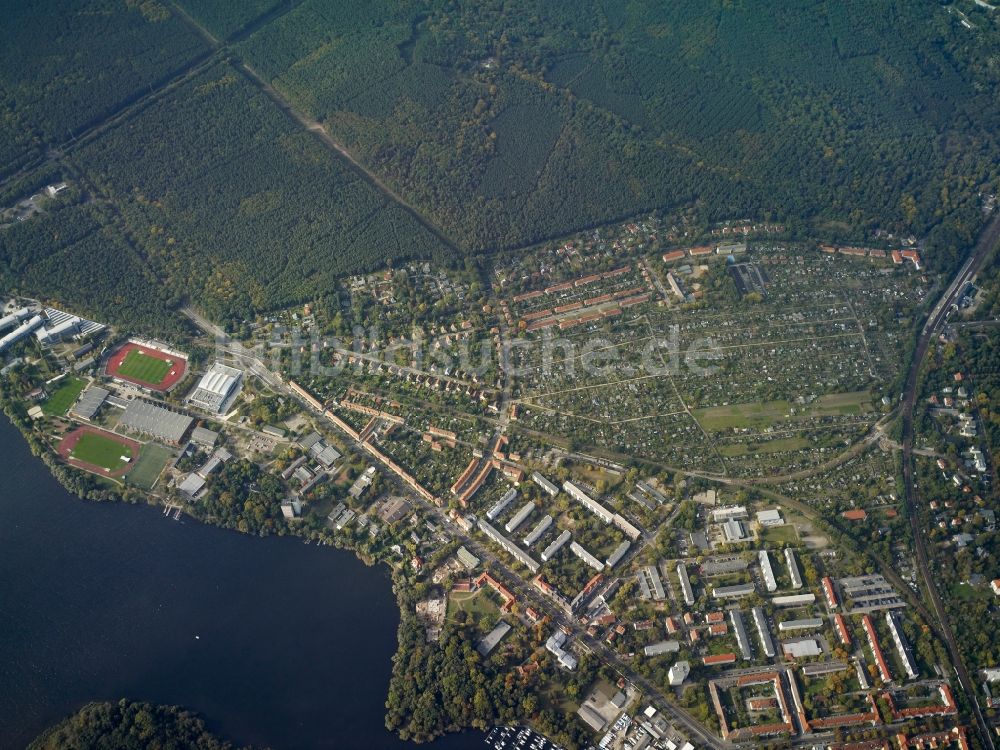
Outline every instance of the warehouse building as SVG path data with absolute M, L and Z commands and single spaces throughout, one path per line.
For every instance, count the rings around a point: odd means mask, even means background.
M 239 393 L 241 387 L 243 374 L 240 370 L 216 362 L 202 377 L 194 390 L 187 399 L 189 403 L 210 413 L 219 414 L 225 411 Z
M 194 421 L 190 416 L 174 412 L 141 399 L 135 399 L 128 402 L 119 422 L 119 426 L 123 427 L 133 432 L 174 444 L 180 444 L 191 427 Z

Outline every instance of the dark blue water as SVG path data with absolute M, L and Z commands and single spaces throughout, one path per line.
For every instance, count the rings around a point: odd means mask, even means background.
M 416 748 L 391 736 L 383 726 L 384 704 L 399 615 L 385 570 L 366 567 L 347 552 L 302 543 L 294 538 L 254 538 L 188 521 L 172 522 L 154 508 L 82 502 L 62 489 L 6 420 L 0 417 L 0 748 L 22 747 L 44 729 L 90 701 L 125 698 L 185 706 L 204 715 L 212 729 L 237 742 L 291 750 L 297 748 Z M 484 747 L 481 734 L 449 736 L 430 746 L 435 750 Z

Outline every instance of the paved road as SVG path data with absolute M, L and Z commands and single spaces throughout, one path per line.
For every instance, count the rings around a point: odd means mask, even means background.
M 707 730 L 687 712 L 669 701 L 660 689 L 638 674 L 614 652 L 603 643 L 589 637 L 579 623 L 528 584 L 488 548 L 468 535 L 449 518 L 445 510 L 417 497 L 404 487 L 405 494 L 433 515 L 458 540 L 489 565 L 492 574 L 501 580 L 523 600 L 530 600 L 532 605 L 549 616 L 554 624 L 563 626 L 570 630 L 589 651 L 613 666 L 621 675 L 641 688 L 648 697 L 658 699 L 657 703 L 670 716 L 674 723 L 700 744 L 718 750 L 731 750 L 736 746 L 722 740 Z M 215 338 L 218 345 L 226 351 L 242 358 L 256 374 L 277 390 L 299 401 L 299 397 L 290 390 L 276 373 L 268 371 L 262 362 L 237 342 L 231 342 L 224 330 L 187 306 L 181 311 L 200 328 Z M 506 425 L 506 420 L 501 420 L 501 424 L 490 443 L 493 448 Z M 361 445 L 352 441 L 359 450 Z M 492 449 L 486 455 L 492 455 Z
M 917 343 L 907 376 L 902 409 L 903 429 L 902 447 L 903 451 L 904 497 L 910 522 L 918 566 L 925 583 L 931 603 L 957 674 L 959 683 L 972 709 L 984 746 L 991 749 L 995 748 L 990 730 L 985 720 L 976 697 L 976 683 L 972 681 L 963 660 L 947 618 L 947 614 L 930 565 L 926 545 L 917 510 L 913 473 L 914 407 L 918 389 L 920 369 L 931 342 L 938 334 L 950 310 L 966 283 L 978 270 L 989 253 L 1000 241 L 1000 213 L 985 227 L 971 255 L 962 266 L 929 315 Z

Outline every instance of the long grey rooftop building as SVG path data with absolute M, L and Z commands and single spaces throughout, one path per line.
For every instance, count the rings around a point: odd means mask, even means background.
M 179 444 L 193 423 L 193 418 L 185 414 L 174 412 L 147 401 L 135 399 L 128 403 L 119 421 L 119 425 L 139 434 L 146 435 L 172 443 Z

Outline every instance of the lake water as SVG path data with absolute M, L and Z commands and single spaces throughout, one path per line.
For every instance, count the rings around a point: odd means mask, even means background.
M 83 502 L 66 492 L 30 453 L 17 430 L 0 418 L 0 748 L 22 747 L 40 732 L 89 701 L 125 698 L 185 706 L 203 715 L 213 730 L 236 742 L 269 745 L 278 750 L 317 748 L 416 749 L 416 745 L 399 741 L 383 728 L 384 705 L 399 619 L 387 571 L 364 566 L 350 553 L 286 538 L 254 538 L 188 521 L 170 521 L 155 508 Z M 450 735 L 429 747 L 438 750 L 483 748 L 481 734 Z

